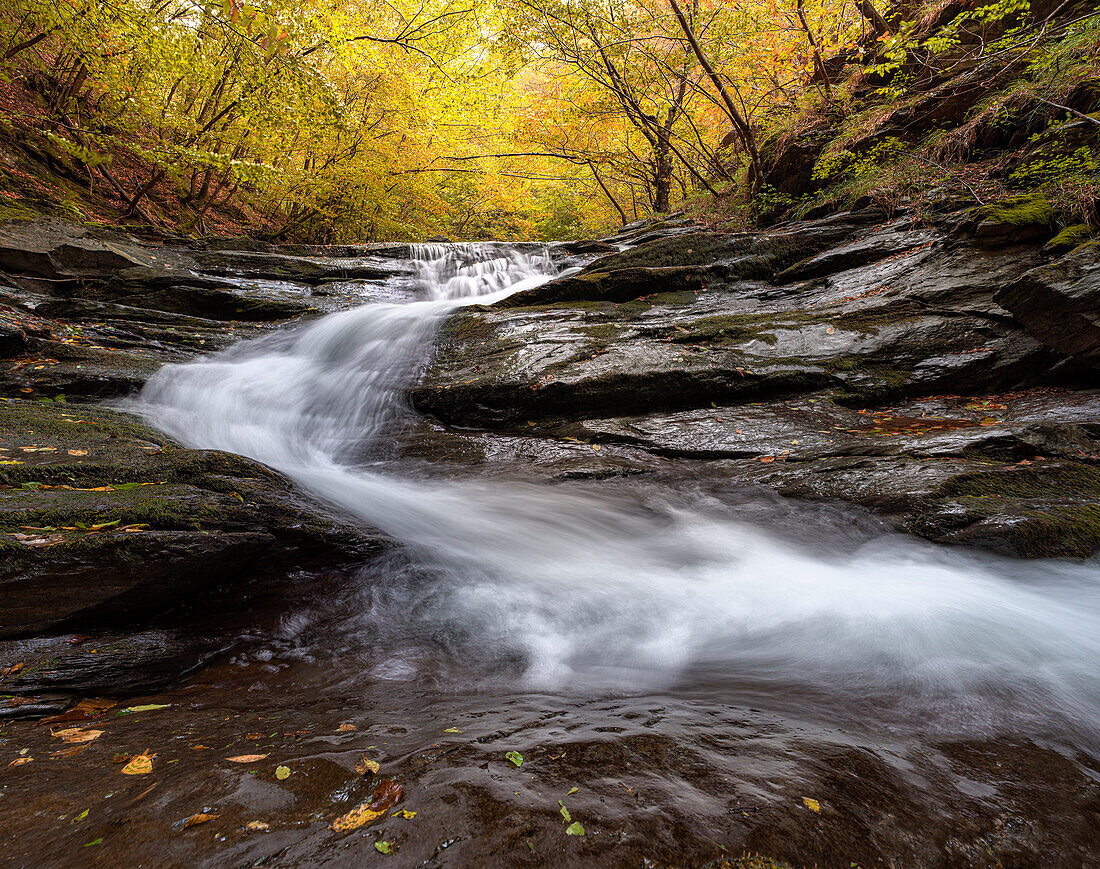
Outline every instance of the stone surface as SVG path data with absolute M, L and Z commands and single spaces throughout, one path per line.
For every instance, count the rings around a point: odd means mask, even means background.
M 379 545 L 378 539 L 349 526 L 296 492 L 287 480 L 259 463 L 229 454 L 184 449 L 127 415 L 101 408 L 9 399 L 0 406 L 0 615 L 0 637 L 24 636 L 96 626 L 139 624 L 205 588 L 223 581 L 239 581 L 275 562 L 284 570 L 296 564 L 361 558 Z
M 1018 280 L 999 290 L 995 297 L 997 302 L 1013 313 L 1026 332 L 1059 352 L 1071 355 L 1095 368 L 1100 368 L 1100 243 L 1092 242 L 1082 246 L 1056 261 L 1028 271 Z

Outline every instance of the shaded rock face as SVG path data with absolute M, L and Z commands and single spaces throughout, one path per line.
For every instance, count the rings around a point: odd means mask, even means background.
M 962 542 L 1013 554 L 1085 556 L 1100 548 L 1099 405 L 1096 393 L 1071 387 L 1089 384 L 1087 352 L 1043 337 L 1036 324 L 1000 303 L 1051 270 L 1078 288 L 1089 281 L 1085 254 L 1048 266 L 1034 245 L 988 246 L 973 236 L 867 210 L 753 234 L 679 233 L 599 258 L 575 276 L 555 281 L 485 309 L 466 309 L 446 322 L 432 360 L 411 394 L 414 405 L 449 428 L 491 430 L 551 480 L 668 471 L 667 461 L 704 460 L 700 472 L 810 500 L 843 500 L 869 508 L 898 528 L 943 542 Z M 474 461 L 485 444 L 466 434 Z M 640 295 L 622 301 L 623 286 L 636 287 Z M 693 271 L 703 287 L 684 286 Z M 1074 305 L 1075 293 L 1064 291 L 1064 306 Z M 645 273 L 644 282 L 617 277 Z
M 1015 316 L 1029 334 L 1058 351 L 1069 355 L 1096 368 L 1100 368 L 1100 243 L 1088 243 L 1054 262 L 1030 270 L 1018 280 L 998 291 L 994 299 Z

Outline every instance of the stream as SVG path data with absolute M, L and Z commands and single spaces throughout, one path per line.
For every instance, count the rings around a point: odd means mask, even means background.
M 642 865 L 639 860 L 716 857 L 745 846 L 845 866 L 893 853 L 907 866 L 921 854 L 947 854 L 959 816 L 984 818 L 1004 836 L 1005 801 L 1073 814 L 1067 793 L 1095 808 L 1096 794 L 1081 796 L 1080 781 L 1095 781 L 1100 738 L 1100 578 L 1095 563 L 1013 560 L 927 544 L 886 531 L 855 511 L 708 484 L 694 469 L 680 480 L 627 478 L 534 483 L 518 467 L 480 476 L 446 461 L 410 462 L 398 447 L 416 420 L 405 399 L 446 316 L 465 305 L 486 304 L 549 279 L 556 270 L 548 253 L 493 244 L 417 246 L 415 278 L 394 278 L 376 300 L 188 363 L 162 368 L 131 407 L 188 446 L 241 453 L 279 469 L 313 496 L 398 542 L 359 570 L 308 581 L 299 598 L 258 620 L 231 657 L 192 681 L 228 707 L 279 709 L 284 715 L 361 721 L 364 731 L 389 733 L 387 751 L 404 759 L 407 790 L 463 792 L 447 823 L 396 832 L 403 866 L 456 854 L 453 865 L 510 865 L 522 855 L 558 865 Z M 542 843 L 568 786 L 577 786 L 588 851 L 555 852 L 571 842 Z M 445 728 L 479 736 L 450 756 L 454 770 L 414 765 Z M 341 861 L 310 836 L 278 840 L 288 866 Z M 529 757 L 512 778 L 498 760 L 510 748 Z M 1033 841 L 1057 841 L 1058 825 L 1029 822 Z M 557 773 L 530 771 L 534 758 L 552 757 L 568 755 Z M 825 820 L 836 812 L 832 832 L 796 830 Z M 259 855 L 254 843 L 238 847 L 233 859 Z M 465 843 L 444 855 L 448 830 Z M 802 796 L 827 803 L 822 813 L 803 806 Z M 988 781 L 975 771 L 995 764 L 1001 771 Z M 1008 771 L 1015 762 L 1044 772 Z

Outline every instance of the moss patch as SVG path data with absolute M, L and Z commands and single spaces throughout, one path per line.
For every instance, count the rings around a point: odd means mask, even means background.
M 1085 464 L 1067 463 L 1046 467 L 1041 464 L 1012 469 L 964 474 L 946 483 L 936 494 L 944 497 L 963 496 L 1036 499 L 1046 498 L 1090 500 L 1100 504 L 1100 469 Z
M 1009 198 L 1001 202 L 987 205 L 978 209 L 978 216 L 983 219 L 1018 227 L 1029 226 L 1050 226 L 1054 220 L 1054 210 L 1047 197 L 1037 194 Z

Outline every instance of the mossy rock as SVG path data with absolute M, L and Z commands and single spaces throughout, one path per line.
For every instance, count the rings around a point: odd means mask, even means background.
M 1083 223 L 1078 223 L 1065 228 L 1047 243 L 1042 250 L 1045 254 L 1060 255 L 1068 252 L 1090 241 L 1097 234 L 1094 229 Z
M 1048 227 L 1054 223 L 1054 208 L 1048 199 L 1040 194 L 1028 194 L 985 205 L 977 209 L 977 216 L 982 220 L 1014 227 Z

